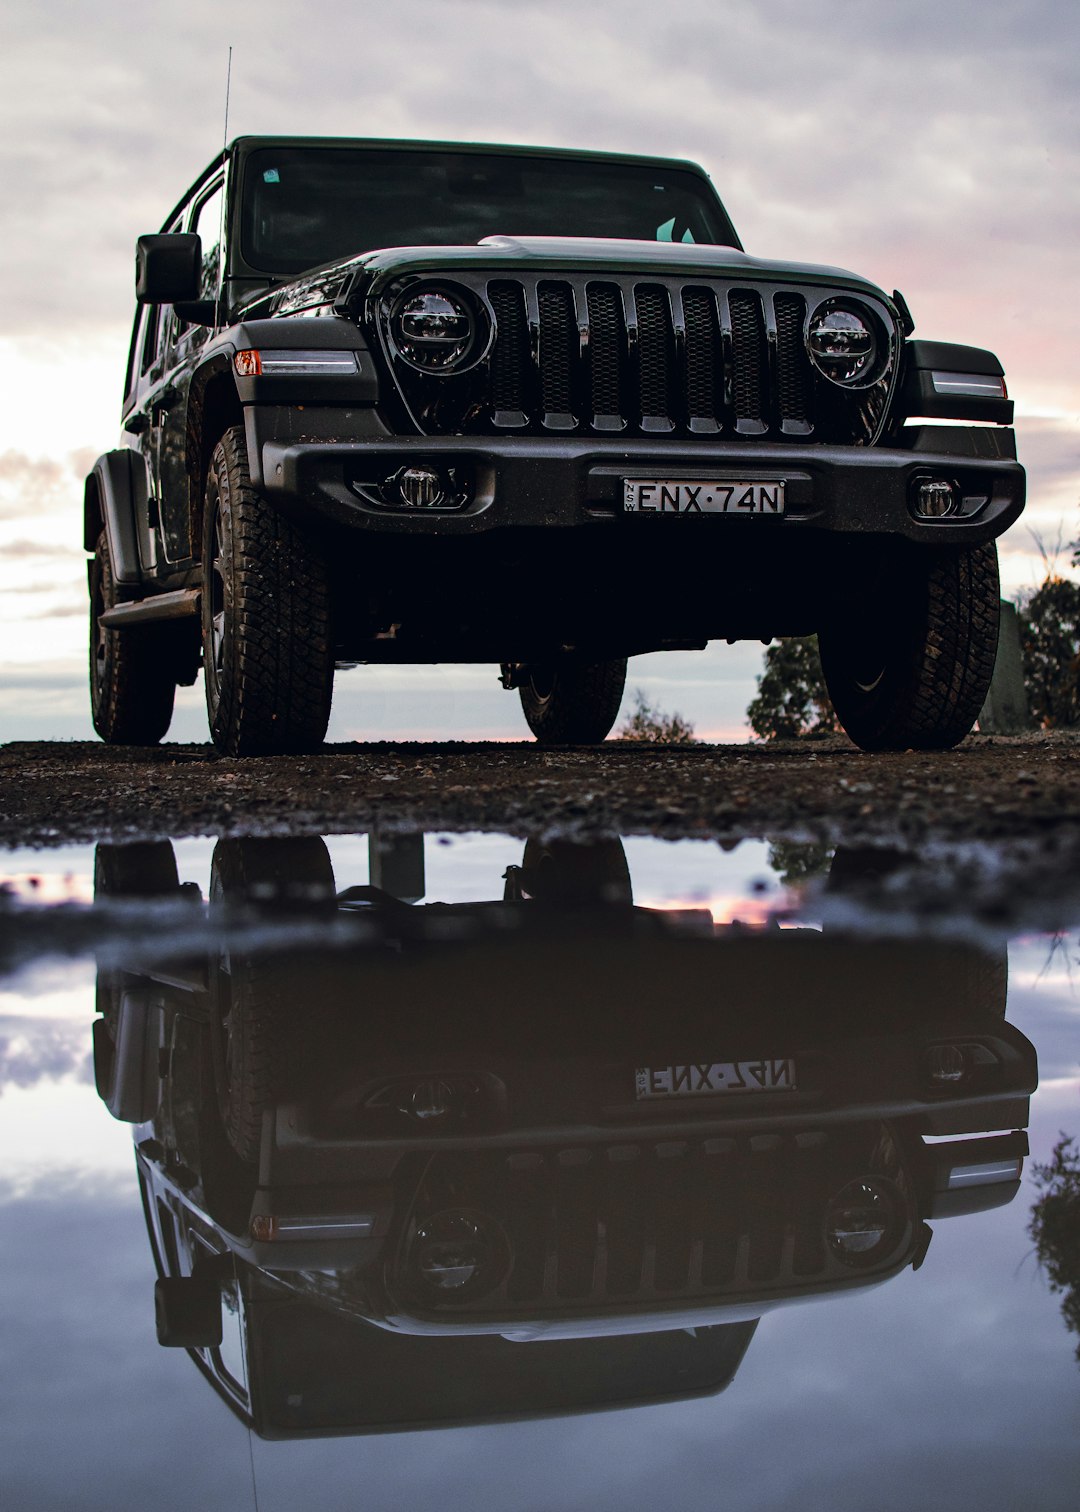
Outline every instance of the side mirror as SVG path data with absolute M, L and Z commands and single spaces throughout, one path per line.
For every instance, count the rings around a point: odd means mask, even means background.
M 201 292 L 202 272 L 201 238 L 195 233 L 141 235 L 137 242 L 136 267 L 136 298 L 139 303 L 155 305 L 197 301 Z
M 221 1310 L 222 1304 L 220 1284 L 213 1279 L 190 1277 L 160 1278 L 155 1284 L 155 1314 L 157 1342 L 164 1347 L 193 1349 L 220 1347 L 223 1336 Z

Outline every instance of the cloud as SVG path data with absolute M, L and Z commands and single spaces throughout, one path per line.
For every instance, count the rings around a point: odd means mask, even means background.
M 33 595 L 54 593 L 68 588 L 70 584 L 66 582 L 52 581 L 34 581 L 6 586 L 5 594 Z
M 80 548 L 52 542 L 41 541 L 25 538 L 19 538 L 2 546 L 2 557 L 10 559 L 56 558 L 65 558 L 86 560 L 85 555 Z
M 65 464 L 51 457 L 32 457 L 21 451 L 8 450 L 0 454 L 0 519 L 32 518 L 48 512 L 71 507 L 81 492 L 82 480 L 97 456 L 88 447 L 69 454 Z
M 0 1022 L 0 1096 L 7 1087 L 29 1088 L 42 1081 L 70 1078 L 86 1081 L 92 1080 L 87 1028 L 84 1024 L 44 1024 L 32 1018 L 5 1017 Z
M 61 665 L 51 667 L 46 664 L 27 667 L 6 667 L 4 671 L 3 684 L 0 688 L 0 700 L 4 699 L 5 695 L 17 695 L 27 691 L 40 691 L 54 693 L 77 688 L 81 691 L 85 689 L 86 673 L 84 666 L 80 663 L 78 667 Z
M 1019 423 L 1020 433 L 1019 455 L 1028 470 L 1032 494 L 1040 487 L 1049 488 L 1063 486 L 1071 489 L 1075 501 L 1080 504 L 1080 434 L 1075 425 L 1060 419 L 1022 416 Z
M 80 617 L 85 617 L 88 613 L 87 600 L 84 596 L 81 600 L 63 603 L 26 617 L 32 620 L 38 621 Z

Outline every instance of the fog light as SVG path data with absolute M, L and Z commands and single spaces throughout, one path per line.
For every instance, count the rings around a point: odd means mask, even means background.
M 918 517 L 930 519 L 946 517 L 956 512 L 958 502 L 955 489 L 949 481 L 928 479 L 919 483 L 915 494 L 914 511 Z
M 456 1096 L 454 1087 L 445 1079 L 433 1078 L 419 1084 L 401 1110 L 421 1122 L 438 1122 L 446 1119 L 460 1099 Z
M 931 1047 L 927 1053 L 927 1074 L 931 1083 L 936 1086 L 947 1086 L 959 1084 L 966 1079 L 969 1067 L 963 1048 L 958 1045 L 943 1044 Z
M 395 481 L 401 501 L 407 508 L 438 508 L 449 502 L 445 481 L 441 473 L 432 468 L 413 466 L 401 470 Z
M 928 1082 L 936 1089 L 946 1089 L 966 1083 L 976 1075 L 985 1075 L 986 1068 L 998 1065 L 998 1059 L 990 1048 L 976 1042 L 938 1043 L 927 1048 L 924 1061 Z

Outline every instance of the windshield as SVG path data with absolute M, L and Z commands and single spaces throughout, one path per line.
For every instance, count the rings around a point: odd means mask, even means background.
M 738 245 L 732 227 L 707 181 L 694 173 L 665 166 L 509 155 L 387 149 L 285 147 L 258 149 L 248 159 L 243 186 L 242 251 L 248 266 L 272 274 L 296 273 L 339 258 L 381 248 L 424 245 L 469 245 L 495 234 L 618 238 Z

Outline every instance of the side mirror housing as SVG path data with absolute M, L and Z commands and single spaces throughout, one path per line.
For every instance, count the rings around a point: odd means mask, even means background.
M 136 265 L 136 300 L 142 304 L 158 305 L 197 301 L 201 292 L 202 270 L 201 238 L 195 233 L 141 235 L 137 242 Z
M 216 325 L 218 317 L 218 306 L 214 300 L 197 300 L 195 301 L 179 301 L 174 304 L 176 314 L 184 321 L 192 325 L 212 328 Z

